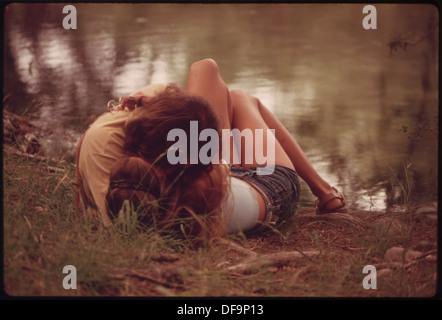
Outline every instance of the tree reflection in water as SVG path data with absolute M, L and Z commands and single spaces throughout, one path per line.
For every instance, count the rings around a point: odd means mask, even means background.
M 191 63 L 210 56 L 218 62 L 228 87 L 246 89 L 259 97 L 283 122 L 295 136 L 322 175 L 346 193 L 355 209 L 383 209 L 397 203 L 434 200 L 437 194 L 438 82 L 438 11 L 431 5 L 377 4 L 378 23 L 376 31 L 362 29 L 362 4 L 335 5 L 331 4 L 116 4 L 77 4 L 77 30 L 63 30 L 62 25 L 64 4 L 10 4 L 5 11 L 4 90 L 7 109 L 18 111 L 38 100 L 38 123 L 64 128 L 79 135 L 88 127 L 86 122 L 67 120 L 74 118 L 82 119 L 105 112 L 107 101 L 128 93 L 143 85 L 154 82 L 174 82 L 185 86 L 186 73 Z M 311 204 L 315 199 L 306 191 L 303 196 L 305 204 Z M 403 186 L 409 186 L 411 198 L 404 198 Z M 412 44 L 399 46 L 407 41 Z

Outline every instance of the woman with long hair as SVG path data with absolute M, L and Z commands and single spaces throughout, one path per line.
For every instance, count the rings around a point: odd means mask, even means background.
M 193 135 L 198 135 L 209 128 L 218 134 L 220 128 L 218 118 L 209 102 L 202 97 L 189 94 L 174 85 L 168 85 L 164 90 L 133 111 L 125 124 L 124 156 L 115 163 L 110 172 L 109 190 L 106 196 L 107 212 L 111 220 L 117 219 L 124 203 L 128 204 L 130 209 L 136 213 L 142 225 L 153 226 L 161 230 L 175 230 L 181 232 L 185 230 L 185 234 L 210 238 L 222 230 L 221 213 L 221 206 L 227 190 L 227 166 L 210 163 L 204 164 L 197 161 L 186 161 L 182 163 L 171 164 L 167 154 L 176 142 L 168 138 L 171 130 L 182 130 L 186 139 L 186 146 L 195 143 L 198 151 L 204 146 L 204 141 L 190 141 Z M 198 122 L 197 132 L 191 132 L 190 121 Z M 220 160 L 220 155 L 214 155 Z
M 108 119 L 107 133 L 103 135 L 105 125 L 100 127 L 97 121 L 89 128 L 77 150 L 77 173 L 78 179 L 77 205 L 96 208 L 107 225 L 128 207 L 136 211 L 141 223 L 156 227 L 162 230 L 176 230 L 185 234 L 207 239 L 229 232 L 258 232 L 266 225 L 283 223 L 295 213 L 300 193 L 298 176 L 304 180 L 317 198 L 316 213 L 341 212 L 348 210 L 344 196 L 318 175 L 296 141 L 273 114 L 255 97 L 241 90 L 229 90 L 222 79 L 216 62 L 206 58 L 191 65 L 185 92 L 174 85 L 152 89 L 148 87 L 130 96 L 121 98 L 118 110 L 114 111 L 115 123 Z M 175 149 L 176 141 L 170 137 L 170 132 L 175 129 L 181 130 L 186 138 L 184 145 L 193 145 L 198 155 L 207 141 L 203 138 L 193 142 L 191 137 L 199 137 L 210 129 L 221 137 L 226 132 L 250 130 L 255 133 L 261 129 L 261 134 L 255 134 L 252 146 L 237 141 L 237 145 L 230 143 L 226 149 L 219 138 L 219 152 L 213 154 L 209 163 L 191 159 L 192 151 L 181 155 L 186 161 L 171 163 L 169 155 L 182 152 L 181 148 Z M 267 163 L 262 163 L 256 155 L 258 146 L 267 151 Z M 272 167 L 271 172 L 259 174 L 262 167 Z M 191 127 L 192 122 L 198 124 L 197 129 Z M 117 135 L 113 130 L 118 126 Z

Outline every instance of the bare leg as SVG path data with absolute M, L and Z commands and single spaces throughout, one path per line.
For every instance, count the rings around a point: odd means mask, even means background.
M 230 92 L 233 110 L 232 127 L 240 130 L 249 129 L 253 132 L 257 129 L 263 129 L 263 139 L 260 141 L 255 141 L 261 138 L 255 134 L 254 139 L 253 154 L 255 154 L 255 150 L 256 144 L 263 146 L 263 150 L 267 150 L 267 153 L 273 152 L 274 153 L 272 157 L 274 159 L 274 163 L 266 163 L 269 164 L 278 164 L 289 168 L 294 169 L 293 165 L 285 150 L 280 143 L 277 136 L 275 138 L 275 146 L 273 151 L 267 144 L 267 137 L 268 133 L 267 129 L 275 129 L 267 124 L 260 112 L 258 105 L 258 100 L 242 90 L 234 90 Z M 259 166 L 254 156 L 252 163 L 246 163 L 244 159 L 246 152 L 245 144 L 241 143 L 241 165 L 245 167 Z M 269 154 L 267 154 L 267 158 L 269 158 Z M 275 135 L 278 133 L 275 131 Z
M 316 171 L 298 144 L 288 131 L 276 117 L 255 97 L 242 90 L 228 90 L 220 75 L 216 62 L 210 59 L 206 59 L 193 64 L 189 73 L 187 90 L 190 94 L 194 94 L 202 96 L 209 100 L 214 108 L 222 124 L 222 128 L 228 129 L 235 128 L 242 130 L 245 128 L 256 129 L 275 129 L 276 142 L 275 143 L 275 164 L 283 165 L 296 170 L 301 178 L 306 182 L 314 195 L 320 200 L 327 196 L 333 189 Z M 338 208 L 343 202 L 339 199 L 334 199 L 327 204 L 327 209 Z M 255 164 L 248 164 L 241 162 L 245 166 L 250 166 Z M 231 149 L 231 156 L 235 151 L 234 147 Z M 242 149 L 241 156 L 243 156 L 245 150 Z
M 211 104 L 221 123 L 221 128 L 231 130 L 233 114 L 229 91 L 220 76 L 219 69 L 215 61 L 211 59 L 205 59 L 192 64 L 188 76 L 187 89 L 187 93 L 201 96 L 207 99 Z M 259 209 L 259 215 L 258 220 L 261 221 L 264 219 L 266 209 L 264 200 L 258 191 L 253 188 L 253 191 L 257 200 Z M 224 159 L 230 163 L 233 163 L 233 159 L 237 157 L 235 146 L 231 143 L 230 152 L 230 159 Z
M 256 106 L 251 100 L 246 98 L 242 100 L 238 95 L 234 106 L 232 105 L 230 92 L 222 79 L 216 62 L 211 59 L 206 59 L 197 62 L 192 65 L 189 73 L 187 87 L 187 92 L 205 97 L 211 104 L 221 123 L 222 129 L 229 129 L 236 128 L 241 131 L 246 128 L 251 130 L 260 129 L 264 129 L 262 140 L 257 142 L 263 146 L 263 150 L 267 150 L 267 133 L 265 129 L 269 129 L 259 112 Z M 275 141 L 275 163 L 279 164 L 292 168 L 293 166 L 282 147 L 280 146 L 278 141 Z M 245 146 L 241 144 L 241 166 L 249 167 L 258 165 L 253 157 L 253 163 L 245 163 L 244 159 L 245 153 Z M 232 143 L 231 145 L 231 154 L 236 151 Z M 233 156 L 229 159 L 232 164 Z
M 244 106 L 248 106 L 246 112 L 254 113 L 258 113 L 261 120 L 269 128 L 275 129 L 275 135 L 279 145 L 283 148 L 284 153 L 276 153 L 277 163 L 295 169 L 299 175 L 307 184 L 315 196 L 321 199 L 333 191 L 332 187 L 318 174 L 301 148 L 281 122 L 263 105 L 259 99 L 242 90 L 231 90 L 230 92 L 234 115 L 233 122 L 234 126 L 244 120 L 246 126 L 250 121 L 250 116 L 243 113 Z M 343 203 L 338 199 L 334 199 L 327 204 L 327 209 L 339 207 Z M 289 158 L 290 165 L 285 164 L 287 156 Z
M 189 94 L 193 94 L 201 96 L 207 99 L 211 104 L 220 121 L 221 128 L 231 130 L 231 125 L 233 112 L 230 99 L 230 94 L 225 84 L 220 76 L 219 68 L 215 61 L 211 59 L 206 59 L 193 63 L 189 72 L 187 84 L 187 91 Z M 229 163 L 233 163 L 233 158 L 238 156 L 233 144 L 232 143 L 230 150 L 230 159 L 224 159 Z

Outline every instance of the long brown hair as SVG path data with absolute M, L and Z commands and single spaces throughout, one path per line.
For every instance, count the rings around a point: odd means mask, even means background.
M 125 141 L 124 148 L 127 153 L 125 157 L 116 162 L 111 171 L 109 191 L 106 198 L 110 216 L 115 218 L 125 201 L 129 201 L 137 213 L 142 223 L 180 232 L 186 235 L 208 240 L 223 232 L 221 217 L 221 205 L 227 190 L 227 174 L 226 167 L 220 164 L 185 163 L 172 165 L 168 162 L 166 154 L 173 141 L 167 141 L 167 134 L 172 129 L 178 128 L 184 130 L 190 140 L 190 121 L 198 121 L 198 134 L 203 130 L 209 128 L 214 129 L 219 133 L 219 122 L 208 101 L 201 97 L 189 95 L 174 85 L 168 85 L 165 90 L 134 110 L 125 127 Z M 198 151 L 203 144 L 199 141 Z

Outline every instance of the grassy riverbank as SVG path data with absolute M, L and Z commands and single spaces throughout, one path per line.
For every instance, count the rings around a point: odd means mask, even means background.
M 231 236 L 218 243 L 211 249 L 192 249 L 181 240 L 161 236 L 154 232 L 139 232 L 126 226 L 117 225 L 107 229 L 93 221 L 75 218 L 73 214 L 72 191 L 71 183 L 74 175 L 74 164 L 61 159 L 51 163 L 3 151 L 4 177 L 4 289 L 10 296 L 166 296 L 203 297 L 207 296 L 288 297 L 430 297 L 436 294 L 437 270 L 437 212 L 436 203 L 429 203 L 403 211 L 391 212 L 356 212 L 346 215 L 333 214 L 317 216 L 311 208 L 301 208 L 297 218 L 278 232 L 271 232 L 265 236 L 246 237 L 239 235 Z M 65 265 L 75 265 L 77 277 L 77 288 L 68 290 L 63 287 L 63 279 L 68 275 L 62 271 Z M 364 289 L 363 280 L 370 273 L 363 274 L 363 267 L 372 264 L 376 269 L 376 289 Z

